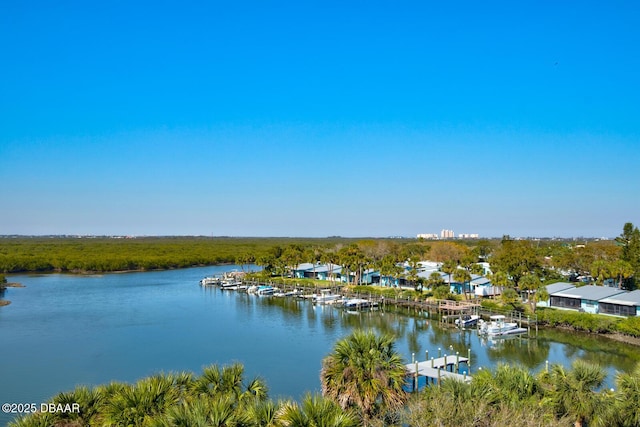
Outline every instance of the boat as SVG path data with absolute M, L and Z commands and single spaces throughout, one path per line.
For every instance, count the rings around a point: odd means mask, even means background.
M 277 289 L 272 286 L 268 285 L 260 285 L 262 286 L 258 286 L 257 291 L 256 289 L 255 294 L 260 295 L 273 295 L 276 290 Z
M 294 289 L 294 290 L 286 292 L 276 292 L 272 295 L 274 296 L 277 297 L 288 297 L 297 295 L 299 292 L 299 290 L 298 289 Z
M 319 304 L 332 304 L 342 299 L 341 295 L 332 293 L 331 289 L 322 289 L 319 294 L 315 295 L 313 298 L 314 303 Z
M 468 327 L 475 326 L 478 322 L 481 316 L 477 315 L 470 315 L 466 314 L 468 315 L 463 315 L 463 316 L 456 319 L 455 318 L 455 322 L 456 326 L 463 327 Z
M 220 278 L 216 277 L 205 277 L 199 281 L 200 285 L 204 286 L 208 286 L 217 285 L 220 283 Z
M 238 288 L 241 284 L 241 282 L 237 281 L 224 281 L 220 284 L 220 288 L 223 290 L 237 290 Z
M 514 322 L 506 322 L 506 317 L 503 315 L 492 315 L 489 322 L 486 322 L 482 319 L 478 320 L 479 324 L 479 335 L 496 336 L 516 334 L 526 333 L 527 329 L 518 327 L 518 324 Z
M 343 306 L 347 309 L 359 309 L 375 307 L 379 304 L 366 299 L 356 298 L 351 298 L 344 301 Z

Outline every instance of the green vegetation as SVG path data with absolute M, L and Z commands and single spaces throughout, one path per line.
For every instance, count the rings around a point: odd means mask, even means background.
M 556 364 L 536 374 L 517 366 L 501 365 L 494 371 L 480 369 L 469 383 L 444 379 L 440 385 L 430 385 L 413 394 L 403 392 L 402 386 L 406 378 L 406 369 L 389 336 L 378 336 L 369 332 L 357 331 L 338 342 L 322 363 L 321 380 L 323 395 L 306 395 L 300 403 L 290 400 L 273 401 L 269 398 L 266 384 L 258 378 L 246 382 L 242 365 L 206 367 L 200 377 L 188 372 L 153 375 L 133 384 L 113 383 L 92 388 L 82 387 L 56 395 L 49 403 L 70 408 L 77 404 L 78 411 L 52 411 L 29 414 L 10 423 L 10 427 L 138 426 L 143 427 L 204 426 L 237 427 L 332 427 L 381 426 L 444 427 L 466 425 L 472 426 L 505 427 L 584 425 L 622 427 L 640 426 L 640 365 L 631 373 L 617 373 L 615 389 L 601 389 L 606 374 L 599 366 L 580 361 L 575 361 L 570 370 Z
M 373 332 L 357 331 L 338 342 L 332 353 L 323 360 L 320 376 L 323 395 L 338 403 L 342 409 L 356 411 L 367 426 L 372 419 L 382 419 L 388 413 L 398 411 L 406 403 L 407 395 L 403 388 L 408 373 L 402 358 L 396 351 L 393 337 L 389 335 L 376 336 Z
M 276 246 L 288 245 L 321 246 L 326 245 L 333 246 L 339 243 L 349 242 L 349 239 L 293 239 L 281 238 L 163 237 L 120 238 L 21 237 L 17 238 L 3 237 L 0 241 L 0 273 L 39 272 L 101 272 L 182 268 L 201 265 L 210 265 L 233 263 L 250 253 L 253 258 L 261 258 Z
M 610 333 L 618 333 L 635 337 L 640 337 L 640 318 L 636 317 L 620 318 L 610 316 L 577 312 L 566 310 L 559 310 L 544 308 L 537 311 L 538 323 L 554 327 L 562 327 L 584 332 L 605 334 Z

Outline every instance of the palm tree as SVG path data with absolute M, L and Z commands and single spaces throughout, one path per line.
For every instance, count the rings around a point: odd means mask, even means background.
M 585 422 L 598 421 L 598 418 L 606 414 L 604 402 L 600 393 L 595 391 L 603 385 L 606 373 L 600 366 L 591 364 L 577 359 L 572 365 L 572 369 L 568 371 L 561 365 L 554 365 L 549 373 L 545 371 L 541 373 L 540 381 L 545 389 L 545 397 L 544 401 L 554 408 L 557 414 L 566 414 L 572 417 L 575 427 L 582 427 Z
M 201 396 L 171 407 L 167 409 L 166 413 L 155 417 L 147 424 L 151 427 L 225 427 L 245 425 L 246 418 L 245 414 L 236 407 L 234 399 L 229 395 L 219 395 L 213 398 Z
M 496 271 L 496 272 L 490 275 L 489 278 L 493 286 L 501 288 L 502 292 L 506 287 L 510 286 L 510 282 L 509 278 L 507 274 L 501 271 Z
M 148 424 L 156 416 L 163 413 L 170 407 L 179 402 L 179 395 L 171 379 L 163 375 L 156 375 L 139 381 L 133 385 L 125 387 L 111 397 L 106 404 L 103 412 L 105 419 L 105 424 L 111 425 L 142 426 Z
M 527 299 L 530 306 L 531 312 L 535 312 L 536 302 L 537 299 L 536 294 L 542 286 L 540 279 L 536 274 L 530 273 L 532 274 L 526 274 L 522 276 L 519 282 L 519 290 L 527 292 Z
M 91 425 L 95 416 L 98 414 L 105 401 L 104 395 L 96 388 L 91 389 L 85 386 L 81 386 L 72 391 L 60 393 L 51 400 L 55 404 L 68 405 L 73 408 L 74 403 L 79 408 L 79 412 L 72 411 L 70 412 L 54 412 L 53 416 L 57 421 L 67 420 L 70 424 L 74 419 L 80 425 Z
M 453 273 L 457 268 L 457 263 L 452 260 L 448 260 L 443 263 L 441 267 L 441 271 L 449 275 L 449 280 L 448 284 L 450 287 L 451 283 L 451 277 Z
M 280 409 L 277 417 L 282 426 L 287 427 L 354 427 L 358 426 L 360 421 L 355 413 L 349 410 L 345 411 L 333 401 L 320 395 L 306 394 L 301 403 L 291 402 L 284 403 Z
M 268 395 L 268 390 L 266 385 L 263 380 L 256 378 L 245 385 L 244 380 L 244 366 L 238 362 L 232 365 L 221 367 L 214 365 L 203 368 L 203 374 L 193 382 L 191 393 L 197 396 L 206 396 L 213 397 L 221 395 L 229 395 L 238 402 L 256 400 L 261 401 L 266 399 Z
M 445 283 L 440 273 L 436 271 L 433 271 L 430 275 L 426 282 L 426 284 L 430 290 L 432 290 L 437 287 L 440 286 L 444 285 Z
M 349 336 L 337 342 L 332 353 L 322 361 L 321 378 L 322 394 L 334 400 L 344 409 L 353 409 L 358 411 L 366 425 L 372 418 L 383 416 L 387 413 L 399 409 L 407 399 L 407 393 L 402 389 L 408 373 L 401 356 L 396 352 L 393 337 L 387 334 L 379 336 L 370 331 L 357 330 Z
M 462 288 L 466 301 L 468 298 L 467 287 L 467 283 L 471 282 L 471 277 L 470 273 L 466 270 L 465 269 L 457 268 L 454 272 L 453 274 L 454 280 L 462 284 Z
M 618 389 L 615 394 L 615 402 L 613 406 L 613 413 L 616 424 L 625 427 L 640 426 L 640 405 L 637 404 L 640 402 L 640 365 L 638 365 L 632 373 L 618 373 L 616 377 L 616 385 Z
M 265 401 L 256 401 L 245 408 L 245 414 L 249 425 L 253 427 L 279 427 L 278 415 L 281 409 L 282 404 L 280 402 L 276 403 L 271 400 Z
M 620 289 L 622 289 L 623 281 L 633 276 L 634 272 L 632 265 L 628 262 L 620 259 L 615 261 L 611 263 L 610 268 L 611 275 L 617 279 L 618 287 Z

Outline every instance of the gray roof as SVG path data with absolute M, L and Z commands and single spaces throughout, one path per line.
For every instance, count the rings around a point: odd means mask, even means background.
M 314 264 L 312 263 L 300 263 L 295 269 L 297 271 L 313 270 Z
M 620 305 L 635 306 L 640 306 L 640 290 L 635 290 L 631 292 L 626 292 L 598 301 L 600 302 Z
M 554 293 L 553 296 L 572 298 L 587 300 L 597 301 L 625 292 L 620 289 L 602 286 L 586 285 L 588 286 L 577 287 Z
M 485 285 L 490 283 L 490 280 L 485 277 L 479 276 L 471 281 L 473 284 L 478 285 Z
M 559 292 L 570 289 L 575 287 L 573 284 L 565 282 L 556 282 L 546 286 L 547 291 L 549 295 L 552 295 L 558 292 Z
M 330 267 L 328 266 L 333 265 L 333 273 L 335 274 L 340 273 L 342 267 L 338 265 L 334 264 L 319 264 L 307 263 L 302 263 L 297 266 L 296 271 L 306 271 L 311 272 L 315 271 L 315 273 L 328 272 Z
M 332 267 L 332 273 L 335 274 L 341 273 L 342 267 L 338 265 L 334 264 L 324 264 L 317 266 L 315 270 L 316 273 L 329 273 L 330 267 L 331 265 Z

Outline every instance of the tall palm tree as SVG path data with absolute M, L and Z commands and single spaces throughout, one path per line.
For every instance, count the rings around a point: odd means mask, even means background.
M 519 290 L 527 292 L 527 298 L 530 308 L 531 312 L 535 312 L 536 303 L 537 299 L 536 295 L 539 290 L 542 286 L 542 283 L 539 277 L 534 273 L 526 274 L 522 276 L 519 282 Z
M 393 336 L 386 334 L 379 336 L 370 331 L 357 330 L 349 336 L 337 342 L 332 353 L 322 361 L 321 378 L 322 394 L 334 400 L 344 409 L 352 408 L 358 411 L 366 424 L 370 420 L 375 417 L 382 417 L 387 412 L 391 412 L 400 408 L 406 402 L 407 394 L 403 389 L 408 373 L 402 358 L 396 351 Z
M 360 420 L 354 412 L 348 410 L 344 410 L 333 401 L 316 394 L 306 394 L 301 403 L 291 402 L 284 403 L 280 409 L 277 417 L 282 426 L 287 427 L 355 427 L 360 424 Z
M 446 273 L 449 277 L 448 285 L 451 286 L 451 283 L 452 275 L 457 268 L 457 262 L 456 262 L 452 260 L 448 260 L 444 262 L 443 263 L 440 268 L 442 272 Z
M 466 269 L 458 268 L 454 271 L 453 276 L 454 280 L 462 284 L 462 288 L 466 301 L 468 298 L 467 284 L 472 280 L 470 273 Z

